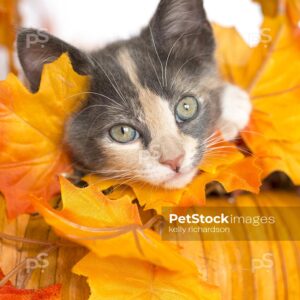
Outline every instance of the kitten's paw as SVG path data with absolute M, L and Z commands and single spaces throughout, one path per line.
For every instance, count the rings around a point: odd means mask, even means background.
M 222 111 L 220 120 L 218 124 L 218 127 L 222 134 L 225 140 L 231 140 L 235 138 L 241 130 L 245 128 L 249 121 L 251 112 L 252 110 L 252 106 L 249 95 L 243 90 L 236 86 L 229 84 L 227 84 L 224 89 L 221 99 L 221 103 Z

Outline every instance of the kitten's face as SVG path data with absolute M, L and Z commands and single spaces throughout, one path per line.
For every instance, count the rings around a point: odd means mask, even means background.
M 128 41 L 113 44 L 100 51 L 87 55 L 68 50 L 74 66 L 77 71 L 91 76 L 91 85 L 87 100 L 83 108 L 69 120 L 65 139 L 79 168 L 87 171 L 100 174 L 106 177 L 121 178 L 124 182 L 139 181 L 169 188 L 181 188 L 190 182 L 196 173 L 206 147 L 206 140 L 214 131 L 220 112 L 219 97 L 221 86 L 213 60 L 214 43 L 210 27 L 206 21 L 201 2 L 197 0 L 175 0 L 167 1 L 163 0 L 160 5 L 149 27 L 144 30 L 140 36 Z
M 194 67 L 195 61 L 187 62 L 190 57 L 170 59 L 167 69 L 163 61 L 163 73 L 153 45 L 140 45 L 141 41 L 137 41 L 133 44 L 125 44 L 97 53 L 95 60 L 101 67 L 96 67 L 90 96 L 87 105 L 69 122 L 68 139 L 77 159 L 80 158 L 85 167 L 100 174 L 111 177 L 123 177 L 169 188 L 179 188 L 187 184 L 195 174 L 205 148 L 205 140 L 213 131 L 219 112 L 219 83 L 214 77 L 214 70 L 205 64 Z

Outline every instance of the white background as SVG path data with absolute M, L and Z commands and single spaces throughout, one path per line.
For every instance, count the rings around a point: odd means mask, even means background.
M 157 6 L 159 0 L 21 0 L 21 5 L 20 10 L 22 18 L 22 26 L 44 29 L 65 40 L 68 42 L 84 49 L 91 49 L 102 46 L 111 41 L 121 38 L 127 38 L 137 33 L 143 26 L 147 25 Z M 259 5 L 250 0 L 204 0 L 209 19 L 222 25 L 227 27 L 234 26 L 249 45 L 254 46 L 258 43 L 260 35 L 260 27 L 262 20 L 261 10 Z M 7 72 L 5 55 L 4 51 L 0 49 L 0 79 L 4 78 Z

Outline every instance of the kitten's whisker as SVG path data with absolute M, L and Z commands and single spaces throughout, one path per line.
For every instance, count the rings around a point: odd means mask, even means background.
M 128 102 L 126 98 L 125 99 L 124 95 L 121 90 L 114 76 L 110 70 L 108 70 L 108 71 L 113 79 L 114 82 L 116 87 L 117 87 L 118 90 L 121 95 L 124 102 Z M 116 59 L 111 56 L 108 56 L 110 57 L 115 60 Z
M 167 71 L 169 59 L 172 52 L 177 43 L 185 34 L 184 32 L 174 43 L 170 49 L 170 50 L 167 57 L 165 67 L 165 75 L 164 73 L 165 78 L 166 86 L 168 85 L 167 75 Z
M 201 146 L 205 146 L 211 143 L 217 142 L 222 143 L 220 142 L 224 142 L 224 141 L 221 137 L 217 136 L 212 136 L 202 141 Z
M 114 176 L 113 175 L 109 176 L 105 176 L 104 178 L 100 178 L 95 181 L 91 184 L 88 185 L 90 186 L 94 186 L 102 182 L 104 182 L 110 180 L 115 180 L 119 181 L 116 185 L 112 185 L 115 187 L 119 187 L 126 184 L 138 182 L 136 179 L 139 179 L 138 176 L 133 176 L 130 171 L 123 172 L 119 170 L 115 170 L 116 173 L 118 173 L 118 175 Z M 108 172 L 109 174 L 113 173 L 113 170 L 109 170 Z M 100 175 L 104 176 L 103 175 L 98 173 L 94 175 Z
M 164 79 L 164 75 L 163 77 L 164 71 L 164 69 L 163 64 L 158 52 L 154 38 L 154 37 L 151 25 L 149 26 L 150 30 L 151 37 L 155 52 L 158 58 L 159 62 L 161 66 L 161 70 L 162 82 L 163 86 L 165 86 Z
M 267 137 L 265 135 L 260 132 L 247 130 L 241 130 L 237 133 L 241 134 L 243 133 L 247 133 L 259 135 L 263 137 Z M 226 132 L 226 130 L 230 130 L 231 129 L 231 125 L 229 124 L 227 124 L 217 129 L 220 131 Z M 237 137 L 230 140 L 231 141 L 232 141 L 240 139 L 240 137 L 239 136 Z
M 217 137 L 208 141 L 204 141 L 201 145 L 203 148 L 203 146 L 208 147 L 212 145 L 223 144 L 226 142 L 222 139 L 224 138 L 219 138 Z
M 76 94 L 66 97 L 64 100 L 66 100 L 72 97 L 79 96 L 83 94 L 85 94 L 98 95 L 107 99 L 111 101 L 116 104 L 116 106 L 120 107 L 122 109 L 124 108 L 115 100 L 103 94 L 94 92 L 84 92 Z
M 184 33 L 177 39 L 176 40 L 170 49 L 170 50 L 167 56 L 165 67 L 165 78 L 166 86 L 168 86 L 167 73 L 168 63 L 173 50 L 177 43 L 184 37 L 196 35 L 200 35 L 198 34 L 193 33 L 187 34 L 188 33 Z
M 268 137 L 262 133 L 257 131 L 243 130 L 241 130 L 240 133 L 247 133 L 260 136 L 268 139 L 270 138 Z
M 224 139 L 221 137 L 217 137 L 219 136 L 215 137 L 214 137 L 208 140 L 203 141 L 203 146 L 204 144 L 207 145 L 211 143 L 217 142 L 220 143 L 224 143 Z
M 214 145 L 223 144 L 225 143 L 224 140 L 213 140 L 215 141 L 211 141 L 207 143 L 201 145 L 204 146 L 209 147 Z M 240 139 L 235 139 L 230 141 L 231 143 L 235 141 L 237 141 Z
M 120 174 L 116 176 L 108 176 L 104 178 L 98 179 L 100 180 L 95 182 L 90 186 L 96 185 L 100 182 L 102 181 L 103 182 L 110 180 L 116 180 L 119 182 L 116 184 L 112 186 L 115 188 L 119 188 L 123 185 L 127 185 L 139 182 L 140 178 L 137 176 L 131 174 L 129 170 L 126 174 Z M 131 177 L 128 177 L 129 176 Z
M 224 148 L 227 149 L 236 149 L 239 147 L 235 144 L 231 145 L 226 145 L 228 144 L 222 145 L 224 144 L 220 143 L 216 142 L 218 143 L 213 143 L 209 145 L 206 145 L 205 149 L 209 149 L 211 150 Z
M 220 144 L 222 144 L 225 142 L 222 140 L 219 141 L 217 140 L 207 143 L 203 144 L 201 144 L 201 147 L 210 148 L 208 149 L 213 149 L 213 146 L 216 146 Z M 236 149 L 236 148 L 245 153 L 251 154 L 253 152 L 248 151 L 246 148 L 242 148 L 236 144 L 230 145 L 226 145 L 222 147 L 230 147 L 234 149 Z M 231 142 L 238 141 L 241 139 L 238 137 L 236 138 L 231 140 Z
M 91 134 L 90 136 L 91 130 L 95 130 L 94 125 L 99 118 L 102 117 L 103 113 L 104 114 L 106 113 L 104 112 L 100 114 L 95 117 L 95 118 L 92 122 L 88 129 L 86 136 L 85 143 L 86 144 L 88 140 L 91 136 Z
M 208 151 L 202 155 L 204 156 L 202 157 L 206 157 L 205 158 L 209 156 L 217 156 L 222 155 L 220 156 L 228 157 L 228 154 L 230 154 L 230 152 L 225 150 L 215 150 L 211 151 Z
M 103 107 L 116 110 L 117 111 L 123 111 L 123 108 L 122 110 L 118 107 L 112 106 L 114 105 L 100 104 L 94 104 L 96 105 L 92 105 L 85 108 L 85 109 L 89 108 L 88 109 L 92 108 L 101 107 L 101 108 Z
M 163 86 L 159 78 L 157 71 L 151 58 L 149 52 L 148 53 L 148 57 L 155 73 L 157 79 L 162 89 L 163 89 Z
M 240 151 L 241 153 L 246 154 L 249 156 L 255 157 L 255 154 L 254 154 L 243 148 L 241 148 L 237 146 L 230 148 L 219 147 L 211 148 L 207 148 L 204 153 L 218 153 L 218 150 L 221 149 L 232 149 L 236 150 L 236 149 Z M 227 152 L 223 151 L 223 153 L 227 153 L 228 154 L 232 153 L 232 152 L 228 150 Z
M 115 110 L 116 112 L 119 111 L 119 108 L 113 107 L 115 106 L 106 105 L 102 105 L 98 104 L 100 105 L 95 105 L 89 106 L 85 108 L 79 112 L 74 114 L 74 118 L 73 120 L 77 119 L 81 114 L 90 109 L 98 107 L 104 107 Z
M 217 135 L 218 135 L 218 131 L 214 131 L 210 136 L 205 139 L 205 141 L 208 140 L 213 137 Z
M 177 78 L 182 70 L 184 66 L 194 59 L 198 57 L 200 57 L 203 55 L 198 55 L 194 56 L 185 61 L 178 70 L 173 80 L 171 85 L 171 89 L 172 89 L 175 83 Z
M 225 146 L 227 145 L 223 146 L 219 146 L 213 147 L 216 145 L 212 145 L 212 146 L 206 148 L 214 150 L 212 149 L 225 149 L 223 148 L 228 149 L 235 149 L 239 146 L 234 145 L 230 146 L 231 145 Z
M 112 77 L 119 91 L 125 100 L 124 94 L 122 93 L 122 89 L 120 89 L 120 87 L 118 85 L 116 80 L 114 76 L 110 70 L 108 70 L 108 71 Z M 111 55 L 108 55 L 108 57 L 109 57 L 113 60 L 114 60 L 117 65 L 119 64 L 119 63 L 116 58 Z
M 113 83 L 111 79 L 108 75 L 106 71 L 105 71 L 103 67 L 100 63 L 101 62 L 99 62 L 94 59 L 95 62 L 100 68 L 103 72 L 109 81 L 116 92 L 119 96 L 124 102 L 125 103 L 126 103 L 126 99 L 122 97 L 121 93 L 119 91 L 115 85 Z

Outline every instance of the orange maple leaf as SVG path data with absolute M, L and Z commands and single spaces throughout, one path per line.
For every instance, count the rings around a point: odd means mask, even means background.
M 220 300 L 221 296 L 218 288 L 202 281 L 198 275 L 171 271 L 152 264 L 135 259 L 125 259 L 118 257 L 100 258 L 91 252 L 73 267 L 74 273 L 88 277 L 88 282 L 91 289 L 91 295 L 90 299 L 105 299 L 109 300 L 122 299 L 138 299 L 142 300 L 155 299 L 161 300 L 172 299 L 185 300 L 183 299 L 198 300 Z
M 283 9 L 286 10 L 288 16 L 295 27 L 299 27 L 298 26 L 300 19 L 300 4 L 299 0 L 252 0 L 261 4 L 264 15 L 271 17 L 274 17 L 282 12 Z
M 287 16 L 282 6 L 272 17 L 266 16 L 262 28 L 262 41 L 255 49 L 248 46 L 234 29 L 227 29 L 215 26 L 215 30 L 218 43 L 218 59 L 221 70 L 225 78 L 249 91 L 253 102 L 254 109 L 249 126 L 241 135 L 263 171 L 263 178 L 275 171 L 284 171 L 296 184 L 300 184 L 300 160 L 298 155 L 300 148 L 300 104 L 299 100 L 300 94 L 300 40 Z M 266 1 L 261 1 L 264 5 L 268 6 Z M 286 4 L 295 3 L 291 1 Z
M 14 52 L 15 32 L 15 28 L 17 28 L 20 20 L 17 7 L 17 0 L 0 0 L 0 45 L 4 46 L 7 49 L 9 61 L 9 67 L 12 72 L 16 72 L 14 61 Z
M 275 299 L 277 295 L 286 295 L 287 298 L 298 299 L 300 294 L 300 266 L 298 257 L 300 249 L 300 244 L 297 240 L 299 224 L 299 216 L 300 196 L 293 192 L 263 192 L 259 195 L 247 194 L 236 196 L 234 202 L 229 202 L 227 198 L 210 198 L 207 202 L 207 207 L 218 209 L 230 207 L 234 210 L 239 211 L 239 215 L 249 215 L 249 208 L 253 208 L 253 215 L 265 214 L 276 218 L 276 223 L 261 228 L 255 233 L 244 224 L 237 224 L 236 230 L 228 234 L 227 239 L 222 241 L 205 238 L 200 233 L 198 240 L 188 241 L 179 238 L 174 242 L 182 255 L 192 260 L 197 266 L 203 277 L 208 279 L 208 283 L 219 286 L 222 294 L 222 299 Z M 287 237 L 286 241 L 279 237 Z M 257 240 L 259 236 L 261 240 Z
M 81 102 L 82 95 L 78 95 L 87 88 L 87 78 L 79 75 L 73 71 L 69 58 L 65 54 L 53 63 L 45 66 L 42 76 L 41 85 L 39 91 L 33 94 L 28 91 L 14 75 L 10 74 L 5 81 L 0 82 L 0 190 L 4 195 L 7 202 L 7 209 L 9 217 L 13 217 L 25 212 L 32 212 L 32 207 L 28 196 L 32 194 L 41 197 L 46 201 L 59 192 L 58 174 L 70 169 L 69 162 L 62 145 L 63 131 L 66 120 Z
M 3 300 L 60 300 L 61 298 L 60 293 L 61 289 L 61 285 L 57 284 L 41 289 L 34 290 L 32 289 L 20 289 L 16 288 L 9 282 L 8 281 L 5 285 L 0 287 L 0 299 Z M 5 277 L 4 276 L 4 275 L 0 269 L 0 280 Z
M 291 19 L 291 20 L 295 26 L 299 27 L 300 17 L 300 2 L 297 0 L 289 0 L 288 3 L 288 12 Z
M 91 299 L 98 299 L 102 298 L 109 299 L 132 299 L 132 294 L 141 299 L 148 299 L 155 295 L 160 299 L 166 299 L 175 295 L 177 299 L 220 299 L 220 294 L 218 288 L 208 284 L 201 280 L 199 272 L 192 261 L 181 256 L 177 247 L 167 242 L 163 242 L 158 234 L 147 228 L 142 227 L 137 206 L 132 203 L 132 198 L 127 195 L 119 199 L 111 200 L 102 194 L 98 185 L 91 185 L 85 188 L 78 188 L 62 177 L 61 180 L 63 209 L 59 211 L 55 210 L 38 200 L 34 200 L 38 210 L 49 224 L 61 235 L 85 246 L 92 251 L 72 269 L 76 274 L 87 276 L 91 291 Z
M 61 183 L 63 207 L 61 211 L 54 210 L 48 205 L 43 203 L 37 199 L 34 200 L 36 208 L 43 216 L 46 222 L 50 225 L 61 235 L 85 246 L 95 253 L 100 257 L 118 256 L 126 258 L 135 258 L 146 261 L 170 270 L 185 270 L 191 273 L 198 273 L 191 261 L 185 259 L 176 252 L 173 247 L 161 241 L 161 237 L 156 233 L 150 229 L 152 222 L 144 226 L 141 222 L 138 209 L 136 205 L 132 203 L 132 198 L 126 195 L 116 200 L 111 200 L 103 194 L 97 185 L 92 185 L 86 188 L 78 188 L 65 179 L 61 178 Z

